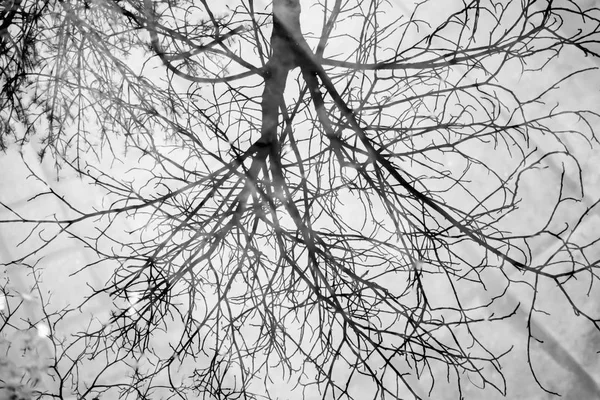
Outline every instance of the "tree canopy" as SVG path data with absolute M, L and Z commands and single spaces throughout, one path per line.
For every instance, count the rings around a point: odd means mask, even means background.
M 43 319 L 53 346 L 52 383 L 36 394 L 79 398 L 327 398 L 427 398 L 450 382 L 458 399 L 476 387 L 506 393 L 502 367 L 510 346 L 501 351 L 486 340 L 486 330 L 524 312 L 528 370 L 543 390 L 554 391 L 537 372 L 532 350 L 536 343 L 535 318 L 550 311 L 542 293 L 546 288 L 597 331 L 600 315 L 585 302 L 597 292 L 600 235 L 588 226 L 597 217 L 598 193 L 591 186 L 583 148 L 597 150 L 598 110 L 569 105 L 569 87 L 580 81 L 598 85 L 596 64 L 600 55 L 600 10 L 592 2 L 519 0 L 425 1 L 416 3 L 376 0 L 171 1 L 133 0 L 3 0 L 0 12 L 0 144 L 3 150 L 34 143 L 41 161 L 52 159 L 56 180 L 75 176 L 105 196 L 95 205 L 80 203 L 77 194 L 57 191 L 27 163 L 32 178 L 43 186 L 28 204 L 45 208 L 46 214 L 17 210 L 0 198 L 0 228 L 27 227 L 24 243 L 4 265 L 20 265 L 40 277 L 39 259 L 58 242 L 68 239 L 94 251 L 94 261 L 77 266 L 81 271 L 101 267 L 114 272 L 107 284 L 91 287 L 79 305 L 57 310 L 45 301 Z M 69 332 L 65 320 L 103 294 L 114 301 L 110 319 L 93 318 L 83 331 Z M 17 327 L 16 311 L 23 300 L 4 286 L 7 304 L 2 331 Z M 523 291 L 523 301 L 497 311 L 513 290 Z M 589 64 L 557 69 L 564 58 L 591 60 Z M 545 193 L 536 204 L 535 185 Z

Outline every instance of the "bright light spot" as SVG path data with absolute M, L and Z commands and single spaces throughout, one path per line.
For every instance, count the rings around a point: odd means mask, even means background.
M 3 311 L 6 307 L 6 298 L 3 294 L 1 297 L 0 295 L 0 311 Z
M 32 301 L 33 299 L 33 298 L 30 294 L 24 293 L 19 293 L 21 297 L 24 301 Z
M 36 325 L 37 329 L 38 335 L 40 337 L 48 337 L 50 333 L 50 329 L 49 328 L 46 324 L 40 323 Z
M 292 152 L 292 148 L 290 144 L 285 144 L 282 149 L 281 154 L 282 157 L 284 157 L 290 153 Z
M 128 296 L 129 300 L 129 304 L 128 313 L 130 315 L 136 314 L 137 312 L 136 306 L 140 299 L 140 294 L 136 292 L 129 295 Z

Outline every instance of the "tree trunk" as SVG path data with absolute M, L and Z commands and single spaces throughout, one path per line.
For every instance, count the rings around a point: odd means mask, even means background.
M 297 56 L 297 49 L 302 38 L 299 19 L 301 10 L 299 0 L 273 0 L 273 29 L 271 37 L 271 46 L 272 52 L 266 65 L 264 90 L 262 95 L 261 108 L 262 112 L 261 131 L 261 136 L 257 143 L 258 149 L 249 171 L 245 188 L 240 197 L 240 205 L 238 209 L 238 216 L 243 211 L 248 197 L 256 183 L 261 170 L 265 171 L 265 181 L 269 181 L 267 170 L 271 173 L 271 183 L 276 194 L 281 195 L 283 191 L 283 177 L 281 172 L 280 153 L 278 130 L 280 108 L 283 104 L 283 96 L 289 71 L 298 66 Z M 266 157 L 270 158 L 269 168 L 267 169 Z

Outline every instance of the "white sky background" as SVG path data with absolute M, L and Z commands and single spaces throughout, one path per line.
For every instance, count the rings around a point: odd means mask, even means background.
M 22 184 L 26 172 L 20 163 L 13 148 L 10 155 L 1 155 L 0 162 L 3 170 L 12 172 L 0 176 L 0 200 L 13 204 L 17 204 L 34 192 L 34 183 Z M 25 158 L 31 167 L 35 169 L 55 189 L 66 193 L 77 194 L 73 197 L 84 206 L 99 205 L 101 195 L 72 177 L 56 182 L 47 170 L 52 170 L 52 166 L 46 162 L 40 166 L 36 163 L 34 150 L 37 144 L 33 143 L 24 149 Z M 571 59 L 560 62 L 554 65 L 554 69 L 549 71 L 540 77 L 540 81 L 533 81 L 521 82 L 516 74 L 511 77 L 509 72 L 505 79 L 514 79 L 515 87 L 525 92 L 536 89 L 543 85 L 555 81 L 557 77 L 564 76 L 566 72 L 574 67 L 578 68 L 591 61 L 574 52 L 572 55 L 576 62 Z M 569 84 L 569 91 L 574 95 L 560 98 L 560 102 L 572 101 L 575 107 L 579 107 L 583 101 L 585 107 L 591 104 L 600 104 L 597 87 L 597 80 L 593 86 L 581 76 Z M 321 25 L 321 19 L 313 17 L 319 13 L 308 2 L 302 1 L 302 25 L 304 33 L 313 32 L 318 35 Z M 125 159 L 125 164 L 112 163 L 109 156 L 101 167 L 109 171 L 116 176 L 124 176 L 128 169 L 139 166 L 143 161 L 132 155 Z M 56 275 L 46 274 L 48 287 L 52 288 L 55 285 L 63 285 L 67 281 L 66 272 L 77 269 L 77 257 L 68 256 L 73 264 L 67 268 L 64 264 L 55 266 Z M 426 10 L 425 14 L 432 18 L 432 26 L 446 17 L 455 3 L 450 1 L 431 2 L 431 8 Z M 587 164 L 589 171 L 598 159 L 597 152 L 590 152 L 579 142 L 574 142 L 573 148 Z M 552 183 L 547 187 L 538 180 L 534 180 L 529 183 L 532 187 L 531 193 L 540 193 L 536 203 L 529 206 L 542 205 L 547 192 L 552 190 Z M 356 199 L 349 195 L 345 200 L 346 206 L 341 213 L 348 219 L 357 219 Z M 12 232 L 7 232 L 3 225 L 0 229 L 0 235 L 10 252 L 16 249 L 17 235 Z M 63 302 L 72 301 L 80 294 L 77 290 L 59 292 L 55 297 L 57 306 Z M 30 215 L 48 215 L 48 208 L 39 204 L 31 206 L 23 206 L 23 210 Z M 159 77 L 162 71 L 156 58 L 154 67 L 146 66 L 145 71 L 148 77 Z M 289 388 L 287 384 L 276 382 L 273 386 L 274 393 L 281 393 L 282 398 L 286 398 Z M 406 8 L 400 0 L 396 0 L 393 4 L 392 10 L 396 10 L 398 15 L 386 15 L 386 17 L 393 18 L 400 14 L 407 12 Z M 292 72 L 288 84 L 288 91 L 290 97 L 294 96 L 295 85 L 292 79 L 298 74 L 298 69 Z M 593 182 L 597 182 L 597 177 L 593 173 L 583 177 L 592 185 L 588 185 L 594 193 Z M 331 46 L 326 50 L 325 55 L 334 54 L 338 49 L 343 50 L 340 46 Z M 347 34 L 354 35 L 360 26 L 347 25 Z M 256 8 L 268 10 L 268 4 L 263 1 L 256 1 Z M 539 145 L 545 149 L 553 143 L 542 140 Z M 94 274 L 87 274 L 80 277 L 79 284 L 88 279 Z M 362 388 L 367 396 L 369 385 L 366 381 Z M 485 176 L 477 184 L 485 189 Z M 105 280 L 107 271 L 102 271 L 100 281 Z M 139 67 L 135 61 L 131 59 L 131 64 L 133 68 Z M 186 88 L 183 83 L 177 83 L 183 92 Z M 443 285 L 440 281 L 439 286 L 443 298 Z M 490 160 L 500 154 L 490 153 Z M 474 152 L 489 150 L 483 149 L 470 149 Z M 129 221 L 134 225 L 144 222 L 136 221 Z M 67 247 L 65 251 L 77 253 Z M 523 207 L 524 212 L 528 213 L 529 208 Z M 64 259 L 59 257 L 59 265 Z M 53 263 L 49 261 L 48 268 Z M 344 371 L 338 371 L 342 376 Z M 435 114 L 435 109 L 430 111 Z M 135 173 L 129 175 L 135 177 Z M 69 287 L 75 287 L 73 283 Z M 536 184 L 540 187 L 534 188 Z

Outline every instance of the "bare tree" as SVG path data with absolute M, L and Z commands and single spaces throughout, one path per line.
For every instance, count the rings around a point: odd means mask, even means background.
M 94 208 L 48 186 L 30 201 L 39 207 L 53 199 L 63 206 L 40 219 L 2 204 L 1 227 L 26 226 L 28 248 L 6 262 L 41 273 L 36 260 L 63 238 L 82 243 L 98 257 L 80 269 L 104 267 L 115 271 L 110 282 L 93 290 L 80 307 L 56 310 L 39 289 L 54 355 L 49 369 L 55 385 L 37 393 L 63 399 L 74 393 L 77 398 L 365 398 L 426 398 L 443 382 L 452 381 L 460 398 L 474 385 L 506 392 L 500 353 L 486 341 L 485 330 L 524 311 L 527 319 L 527 364 L 540 387 L 552 392 L 538 375 L 529 350 L 535 345 L 534 318 L 547 310 L 540 293 L 549 284 L 577 314 L 598 329 L 598 311 L 589 309 L 575 281 L 589 285 L 587 296 L 597 295 L 598 236 L 579 235 L 597 210 L 598 200 L 586 194 L 585 166 L 574 145 L 596 146 L 597 112 L 546 103 L 578 77 L 589 79 L 597 72 L 585 67 L 568 71 L 536 93 L 525 92 L 519 82 L 546 75 L 560 58 L 582 53 L 597 61 L 600 32 L 600 9 L 569 0 L 422 2 L 408 7 L 399 1 L 328 0 L 304 1 L 294 0 L 216 2 L 128 0 L 68 1 L 5 0 L 0 15 L 2 145 L 4 149 L 37 141 L 40 159 L 53 158 L 58 179 L 72 174 L 106 193 L 101 205 Z M 94 298 L 108 293 L 117 305 L 109 321 L 92 320 L 85 331 L 65 334 L 65 319 Z M 523 225 L 523 215 L 537 210 L 527 203 L 531 179 L 547 179 L 552 190 L 535 225 Z M 500 315 L 494 311 L 514 287 L 524 287 L 529 300 Z M 24 302 L 6 287 L 7 305 L 2 330 L 22 329 L 12 311 Z M 33 178 L 43 185 L 48 180 L 27 163 Z M 120 162 L 132 169 L 124 172 L 110 167 Z M 84 375 L 96 359 L 103 367 Z M 556 127 L 562 122 L 570 125 L 568 133 Z

